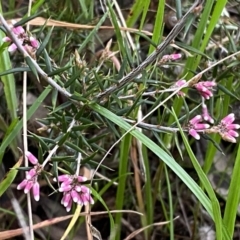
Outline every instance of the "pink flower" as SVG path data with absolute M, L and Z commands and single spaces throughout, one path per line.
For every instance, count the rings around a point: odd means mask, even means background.
M 12 27 L 12 31 L 15 35 L 20 36 L 21 34 L 25 34 L 25 30 L 20 26 L 18 26 L 13 28 Z
M 17 47 L 15 43 L 13 43 L 8 47 L 8 51 L 11 52 L 15 52 L 17 49 Z
M 40 197 L 40 186 L 38 182 L 38 177 L 39 173 L 38 166 L 36 166 L 36 167 L 32 169 L 28 172 L 27 171 L 26 177 L 17 187 L 18 190 L 24 190 L 25 195 L 26 194 L 29 193 L 32 188 L 32 193 L 35 200 L 38 201 L 39 201 Z
M 38 201 L 39 201 L 40 197 L 40 186 L 38 182 L 36 182 L 38 181 L 34 182 L 32 189 L 32 192 L 35 200 Z
M 25 154 L 28 158 L 28 160 L 35 166 L 26 172 L 26 177 L 17 187 L 18 190 L 24 190 L 25 195 L 26 194 L 30 192 L 31 189 L 32 191 L 33 196 L 36 201 L 39 201 L 40 197 L 40 186 L 38 182 L 38 176 L 41 172 L 42 169 L 40 164 L 38 163 L 38 159 L 31 153 L 27 151 Z
M 198 140 L 200 139 L 200 134 L 199 136 L 198 132 L 201 132 L 206 129 L 210 127 L 210 126 L 211 125 L 202 123 L 202 116 L 200 115 L 198 115 L 196 116 L 189 121 L 188 128 L 189 134 L 193 137 Z
M 32 47 L 36 49 L 39 47 L 39 43 L 38 42 L 35 38 L 31 37 L 30 36 L 29 40 L 31 44 Z
M 210 115 L 207 108 L 206 104 L 203 103 L 202 106 L 202 116 L 205 121 L 207 121 L 212 124 L 214 123 L 214 120 Z
M 193 85 L 193 87 L 195 87 L 202 96 L 206 99 L 211 99 L 209 98 L 213 96 L 213 87 L 216 86 L 216 82 L 212 81 L 203 81 L 205 82 L 201 81 L 203 82 L 199 82 Z
M 170 87 L 173 88 L 178 88 L 182 86 L 186 83 L 186 80 L 178 80 L 175 84 Z M 185 95 L 185 93 L 181 91 L 180 90 L 177 94 L 180 96 L 184 97 Z
M 183 55 L 176 53 L 178 54 L 171 54 L 170 56 L 171 60 L 177 60 L 181 58 L 182 56 Z
M 88 179 L 82 176 L 77 176 L 67 175 L 65 174 L 63 175 L 58 176 L 58 178 L 54 178 L 54 181 L 57 181 L 61 182 L 59 190 L 61 192 L 63 192 L 63 197 L 61 201 L 61 205 L 62 203 L 66 209 L 68 213 L 71 209 L 73 201 L 74 202 L 80 205 L 94 204 L 94 201 L 91 196 L 91 192 L 89 188 L 82 184 L 82 182 L 88 181 L 86 180 Z
M 234 113 L 231 113 L 222 119 L 220 123 L 217 127 L 218 127 L 219 131 L 218 131 L 222 138 L 226 141 L 233 142 L 231 143 L 236 143 L 236 137 L 240 136 L 239 135 L 236 131 L 233 130 L 238 129 L 240 128 L 240 125 L 238 124 L 233 124 L 235 117 Z
M 38 159 L 31 153 L 32 152 L 26 151 L 25 155 L 32 164 L 35 165 L 38 163 Z
M 180 59 L 182 56 L 181 54 L 177 53 L 176 54 L 164 55 L 161 59 L 158 64 L 162 64 L 168 61 L 171 61 Z
M 28 35 L 23 28 L 24 27 L 18 26 L 16 27 L 12 27 L 11 31 L 12 31 L 15 36 L 16 34 L 16 36 L 23 47 L 29 52 L 35 52 L 39 45 L 38 41 L 34 38 L 30 36 L 30 38 Z M 15 43 L 13 43 L 8 47 L 8 51 L 11 52 L 15 52 L 17 49 L 17 47 Z M 12 42 L 11 38 L 7 37 L 2 38 L 3 42 Z

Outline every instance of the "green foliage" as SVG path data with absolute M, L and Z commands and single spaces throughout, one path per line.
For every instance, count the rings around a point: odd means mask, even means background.
M 94 170 L 94 178 L 87 181 L 91 186 L 93 197 L 102 204 L 107 211 L 110 224 L 109 234 L 118 240 L 127 233 L 122 223 L 126 215 L 121 210 L 132 209 L 142 213 L 133 225 L 143 229 L 144 239 L 149 239 L 155 231 L 174 239 L 177 232 L 175 216 L 183 213 L 180 209 L 182 194 L 178 188 L 183 189 L 188 198 L 198 202 L 212 220 L 216 233 L 216 239 L 232 239 L 236 219 L 240 193 L 238 185 L 240 151 L 239 146 L 233 151 L 232 158 L 236 158 L 224 212 L 222 208 L 224 199 L 219 198 L 209 176 L 214 165 L 214 161 L 217 151 L 228 154 L 225 146 L 217 133 L 208 136 L 206 132 L 200 132 L 203 149 L 199 149 L 199 142 L 191 137 L 185 137 L 189 130 L 189 119 L 201 113 L 202 99 L 192 84 L 181 90 L 185 97 L 180 96 L 174 85 L 181 77 L 189 80 L 204 69 L 210 61 L 218 62 L 214 48 L 224 44 L 220 50 L 226 49 L 227 55 L 240 49 L 235 40 L 234 31 L 228 29 L 225 23 L 221 21 L 221 14 L 228 1 L 218 1 L 208 0 L 204 2 L 202 11 L 196 9 L 190 12 L 181 32 L 177 33 L 175 45 L 171 42 L 156 55 L 153 54 L 159 50 L 159 44 L 166 41 L 168 31 L 165 27 L 166 18 L 169 11 L 164 1 L 134 1 L 125 17 L 125 23 L 130 28 L 137 28 L 138 32 L 127 35 L 121 23 L 118 10 L 111 1 L 106 1 L 105 10 L 101 16 L 96 16 L 93 1 L 35 1 L 29 17 L 25 16 L 17 25 L 25 24 L 37 16 L 46 17 L 41 26 L 31 26 L 32 35 L 38 37 L 40 47 L 27 57 L 19 52 L 9 55 L 6 42 L 0 45 L 0 75 L 3 88 L 0 97 L 0 129 L 2 133 L 0 149 L 0 166 L 7 166 L 8 148 L 14 153 L 15 166 L 0 183 L 0 197 L 4 194 L 16 178 L 17 171 L 30 169 L 18 162 L 18 149 L 23 123 L 20 104 L 21 100 L 18 96 L 22 94 L 21 73 L 28 72 L 28 91 L 37 96 L 27 112 L 27 118 L 37 124 L 27 132 L 29 142 L 39 154 L 39 164 L 44 163 L 42 175 L 51 191 L 58 187 L 49 180 L 63 173 L 75 174 L 80 165 Z M 214 126 L 224 117 L 233 111 L 240 98 L 239 63 L 237 54 L 203 73 L 199 81 L 216 81 L 217 87 L 213 89 L 214 97 L 204 101 L 215 121 Z M 196 220 L 202 218 L 200 208 L 189 207 L 187 217 L 194 217 L 196 230 L 202 224 Z M 180 18 L 190 8 L 189 4 L 175 0 L 176 17 Z M 213 48 L 210 44 L 221 40 L 214 37 L 224 32 L 228 39 L 226 43 L 216 44 Z M 66 27 L 66 22 L 85 24 L 90 29 Z M 173 54 L 182 53 L 182 58 L 174 60 L 167 60 L 161 57 Z M 154 229 L 153 224 L 165 220 L 170 222 L 167 226 L 163 226 L 160 230 Z M 15 1 L 10 1 L 7 16 L 14 16 Z M 48 17 L 59 21 L 60 26 L 48 26 Z M 152 24 L 152 36 L 147 36 L 144 31 L 147 24 Z M 118 83 L 132 71 L 134 77 L 125 78 L 124 84 Z M 40 106 L 46 110 L 46 114 L 38 115 Z M 139 68 L 141 62 L 150 60 L 143 68 Z M 112 208 L 119 211 L 113 216 L 109 213 Z M 110 21 L 113 28 L 102 29 Z M 110 207 L 107 203 L 109 199 L 115 201 Z M 5 35 L 1 30 L 0 42 Z M 111 94 L 103 94 L 114 88 Z M 81 161 L 77 162 L 80 153 Z M 108 42 L 111 37 L 113 43 Z

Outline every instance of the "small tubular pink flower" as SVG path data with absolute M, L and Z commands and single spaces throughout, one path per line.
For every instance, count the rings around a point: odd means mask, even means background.
M 71 210 L 72 204 L 73 203 L 72 198 L 70 198 L 67 206 L 66 207 L 66 211 L 69 212 Z
M 214 123 L 214 120 L 210 115 L 207 108 L 206 104 L 203 103 L 202 106 L 202 116 L 205 121 L 207 121 L 212 124 Z
M 178 80 L 174 85 L 174 86 L 179 87 L 183 86 L 186 82 L 186 80 Z
M 198 115 L 196 116 L 189 121 L 190 124 L 194 125 L 199 122 L 203 120 L 202 119 L 201 115 Z
M 27 171 L 26 178 L 28 180 L 29 180 L 33 178 L 36 174 L 36 170 L 33 168 L 28 172 Z
M 18 183 L 17 190 L 21 190 L 24 189 L 28 182 L 28 180 L 24 179 L 19 185 Z
M 93 204 L 94 202 L 91 196 L 91 192 L 89 188 L 87 186 L 83 185 L 82 186 L 82 182 L 86 182 L 88 178 L 81 176 L 76 176 L 66 175 L 67 174 L 58 176 L 58 181 L 61 182 L 59 190 L 61 192 L 63 192 L 63 197 L 61 201 L 61 205 L 62 203 L 66 209 L 67 212 L 71 210 L 72 203 L 74 202 L 80 205 Z M 54 181 L 56 181 L 56 178 L 54 178 Z
M 82 186 L 77 185 L 76 184 L 75 189 L 77 192 L 81 192 L 82 190 Z
M 71 199 L 71 194 L 69 193 L 67 193 L 63 196 L 62 201 L 61 203 L 65 206 L 63 207 L 67 207 L 68 206 Z
M 178 53 L 176 54 L 171 54 L 170 57 L 172 60 L 177 60 L 181 58 L 182 56 L 182 55 Z
M 62 186 L 59 188 L 59 192 L 67 192 L 71 190 L 72 186 L 70 185 L 66 185 Z
M 17 35 L 17 36 L 25 33 L 25 31 L 21 26 L 17 26 L 17 27 L 12 28 L 12 32 L 16 35 Z
M 158 63 L 160 65 L 166 63 L 168 61 L 172 61 L 180 59 L 182 56 L 181 54 L 177 53 L 176 54 L 164 55 Z
M 201 139 L 200 138 L 200 136 L 195 129 L 190 129 L 189 132 L 189 134 L 197 140 Z
M 178 80 L 175 84 L 170 87 L 173 88 L 178 88 L 182 86 L 186 83 L 186 80 Z M 185 93 L 181 91 L 180 90 L 177 94 L 179 95 L 177 96 L 181 96 L 184 97 L 185 95 Z
M 189 134 L 193 137 L 198 140 L 200 139 L 200 134 L 199 136 L 198 132 L 201 132 L 210 127 L 210 126 L 211 125 L 202 123 L 202 116 L 200 115 L 198 115 L 196 116 L 189 121 L 188 128 Z
M 239 135 L 238 132 L 237 132 L 233 130 L 238 129 L 240 128 L 240 125 L 238 124 L 233 124 L 233 123 L 235 119 L 235 115 L 232 113 L 222 119 L 219 125 L 217 126 L 219 130 L 219 133 L 224 140 L 227 141 L 234 143 L 236 143 L 236 137 L 240 136 Z
M 193 87 L 195 87 L 202 96 L 206 99 L 211 99 L 209 98 L 213 96 L 213 87 L 216 86 L 216 82 L 212 81 L 203 81 L 205 82 L 201 81 L 203 82 L 199 82 L 193 85 Z
M 78 203 L 80 199 L 79 200 L 79 196 L 78 191 L 77 193 L 74 189 L 72 190 L 71 191 L 71 196 L 73 200 L 73 202 Z
M 31 37 L 30 36 L 29 40 L 31 44 L 32 47 L 36 49 L 39 47 L 39 43 L 38 42 L 35 38 Z
M 10 52 L 14 52 L 18 49 L 17 48 L 16 44 L 12 43 L 8 48 L 8 51 Z
M 87 178 L 83 176 L 78 176 L 78 178 L 77 176 L 78 182 L 82 183 L 80 182 L 86 182 L 87 180 Z
M 83 185 L 81 190 L 82 190 L 83 193 L 90 193 L 90 189 L 87 187 Z
M 34 165 L 36 165 L 38 163 L 38 159 L 30 152 L 28 151 L 27 150 L 25 154 L 29 161 Z
M 11 42 L 11 39 L 8 37 L 3 37 L 2 40 L 4 42 Z
M 227 126 L 231 125 L 234 121 L 235 120 L 235 116 L 234 113 L 232 113 L 228 115 L 221 120 L 221 123 Z
M 31 189 L 33 185 L 33 181 L 28 181 L 24 189 L 24 193 L 27 194 Z
M 56 182 L 57 182 L 57 178 L 59 182 L 71 181 L 70 180 L 72 181 L 72 179 L 69 175 L 65 174 L 63 175 L 61 175 L 56 178 L 52 179 Z
M 32 189 L 32 192 L 35 200 L 38 201 L 39 201 L 40 197 L 40 186 L 38 182 L 34 182 Z
M 94 201 L 91 196 L 90 194 L 81 194 L 81 201 L 83 205 L 87 205 L 88 203 L 93 204 L 94 202 Z

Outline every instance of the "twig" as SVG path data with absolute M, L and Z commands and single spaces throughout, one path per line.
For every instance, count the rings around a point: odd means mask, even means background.
M 148 96 L 153 97 L 155 97 L 156 94 L 160 93 L 173 92 L 177 90 L 178 89 L 179 91 L 179 88 L 177 87 L 171 87 L 171 86 L 167 89 L 161 90 L 157 90 L 149 92 L 145 92 L 141 94 L 143 95 L 140 96 L 144 97 Z M 122 100 L 127 99 L 136 98 L 138 95 L 138 93 L 135 93 L 137 94 L 133 94 L 124 96 L 119 96 L 118 99 L 124 99 Z
M 33 236 L 32 235 L 33 229 L 33 226 L 29 226 L 29 228 L 30 232 L 28 230 L 26 223 L 25 218 L 22 211 L 20 206 L 18 202 L 14 196 L 12 194 L 11 198 L 11 202 L 14 210 L 18 219 L 19 223 L 20 227 L 21 226 L 25 240 L 34 240 Z M 30 218 L 29 221 L 30 223 Z M 32 227 L 31 229 L 30 227 L 31 227 Z
M 23 150 L 25 161 L 25 167 L 28 167 L 28 160 L 25 154 L 28 150 L 28 146 L 27 133 L 28 129 L 27 128 L 27 74 L 26 70 L 23 74 L 23 146 L 24 152 Z M 27 205 L 29 222 L 29 226 L 30 236 L 32 240 L 34 240 L 33 222 L 32 211 L 31 196 L 29 191 L 27 194 Z M 27 15 L 30 16 L 31 12 L 32 2 L 32 0 L 30 0 L 29 3 L 28 7 L 28 11 Z M 27 31 L 29 31 L 29 23 L 27 23 L 26 28 Z M 27 177 L 27 172 L 26 175 Z
M 142 122 L 141 121 L 138 125 L 138 127 L 145 128 L 145 129 L 149 129 L 159 131 L 159 130 L 163 131 L 172 132 L 174 133 L 179 131 L 179 128 L 175 128 L 162 126 L 158 125 L 149 124 Z M 125 121 L 133 124 L 136 124 L 137 121 L 124 118 L 123 118 Z

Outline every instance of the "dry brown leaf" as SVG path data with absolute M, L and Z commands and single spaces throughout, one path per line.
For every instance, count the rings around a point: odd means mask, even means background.
M 33 26 L 40 26 L 44 25 L 52 27 L 53 26 L 58 27 L 62 27 L 72 29 L 94 29 L 95 27 L 95 25 L 88 25 L 72 23 L 61 21 L 56 20 L 52 19 L 48 19 L 41 17 L 37 17 L 29 21 L 29 24 Z M 133 33 L 139 32 L 139 29 L 123 27 L 121 27 L 119 28 L 123 31 L 127 31 Z M 114 27 L 112 26 L 100 26 L 99 30 L 100 29 L 114 29 Z M 149 36 L 152 36 L 152 33 L 148 31 L 142 30 L 141 32 Z M 18 19 L 13 19 L 6 21 L 10 24 L 12 21 L 16 21 L 17 22 L 21 20 L 21 18 L 16 18 Z

